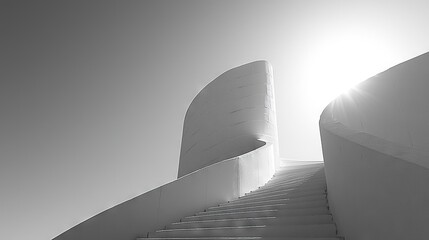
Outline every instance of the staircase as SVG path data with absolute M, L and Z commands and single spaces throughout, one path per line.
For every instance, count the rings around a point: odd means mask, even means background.
M 193 239 L 197 240 L 214 239 L 248 240 L 252 239 L 289 240 L 339 240 L 344 238 L 337 236 L 336 226 L 330 213 L 326 195 L 326 184 L 323 163 L 301 164 L 280 168 L 266 185 L 235 200 L 212 207 L 191 216 L 184 217 L 178 222 L 168 225 L 164 229 L 149 233 L 145 238 L 138 238 L 138 240 L 150 239 L 154 240 L 179 239 Z

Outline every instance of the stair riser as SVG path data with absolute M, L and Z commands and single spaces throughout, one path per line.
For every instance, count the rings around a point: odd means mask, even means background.
M 325 178 L 325 176 L 324 175 L 320 175 L 313 173 L 306 173 L 304 174 L 298 174 L 294 175 L 288 174 L 274 174 L 270 180 L 271 181 L 278 179 L 283 179 L 281 180 L 287 181 L 293 179 L 300 179 L 317 178 Z
M 249 204 L 261 202 L 266 202 L 274 200 L 289 199 L 289 202 L 297 202 L 294 198 L 302 198 L 314 196 L 319 196 L 321 197 L 317 199 L 327 199 L 323 197 L 327 196 L 326 195 L 326 191 L 322 190 L 316 190 L 318 191 L 304 192 L 290 192 L 279 194 L 264 195 L 252 197 L 242 197 L 238 199 L 231 202 L 230 202 L 229 206 L 237 206 L 237 204 Z M 229 205 L 225 204 L 218 207 L 228 206 Z M 273 205 L 268 203 L 264 205 Z M 214 208 L 210 208 L 209 210 L 213 209 Z
M 266 185 L 257 189 L 258 190 L 268 190 L 285 188 L 302 187 L 306 187 L 315 186 L 326 187 L 326 183 L 325 181 L 322 181 L 318 182 L 304 182 L 289 184 L 291 183 L 285 183 L 287 184 L 282 183 Z
M 270 181 L 265 184 L 268 185 L 274 185 L 280 183 L 284 184 L 289 183 L 309 182 L 326 182 L 326 178 L 321 178 L 323 177 L 318 178 L 312 177 L 308 177 L 310 178 L 294 179 L 284 180 L 282 179 L 274 178 Z
M 320 171 L 318 170 L 323 169 L 323 164 L 319 165 L 316 165 L 312 166 L 306 165 L 308 166 L 290 166 L 282 167 L 278 168 L 276 172 L 281 172 L 298 171 Z
M 247 211 L 253 211 L 270 210 L 274 210 L 293 209 L 298 209 L 307 208 L 305 207 L 296 206 L 284 205 L 280 206 L 276 205 L 278 206 L 266 206 L 249 208 L 241 209 L 234 209 L 218 211 L 212 211 L 200 212 L 195 215 L 205 215 L 225 213 L 231 213 Z M 319 204 L 311 206 L 309 207 L 328 207 L 328 204 L 324 203 L 326 204 Z
M 265 189 L 259 189 L 244 195 L 249 195 L 256 194 L 273 192 L 278 191 L 278 192 L 282 191 L 297 190 L 309 190 L 322 189 L 326 189 L 326 185 L 314 185 L 310 186 L 301 186 L 283 187 L 276 187 Z
M 209 220 L 232 219 L 244 218 L 265 217 L 271 217 L 294 216 L 305 216 L 312 215 L 329 214 L 329 210 L 326 208 L 321 208 L 317 208 L 299 209 L 287 209 L 271 211 L 262 211 L 246 212 L 226 214 L 201 215 L 195 216 L 191 216 L 183 218 L 182 221 L 188 221 Z
M 268 183 L 258 189 L 264 189 L 274 187 L 279 185 L 283 185 L 285 186 L 290 185 L 288 186 L 305 185 L 315 185 L 326 184 L 326 180 L 322 179 L 321 180 L 317 180 L 299 181 L 291 181 L 285 182 L 287 181 L 282 181 L 274 183 Z
M 316 179 L 314 180 L 321 179 L 327 179 L 324 177 L 317 177 L 313 175 L 310 175 L 306 176 L 295 177 L 279 176 L 275 176 L 266 183 L 269 183 L 277 181 L 289 182 L 292 181 L 301 181 L 309 179 Z
M 257 236 L 274 237 L 332 237 L 336 236 L 336 227 L 332 224 L 325 224 L 321 225 L 298 225 L 289 227 L 281 226 L 272 226 L 253 228 L 236 228 L 230 229 L 226 228 L 218 229 L 190 230 L 176 230 L 150 233 L 148 237 L 210 237 L 244 236 L 253 237 Z
M 307 175 L 300 175 L 296 176 L 292 175 L 287 175 L 281 176 L 283 175 L 277 176 L 273 176 L 272 179 L 269 180 L 268 183 L 275 181 L 281 180 L 282 181 L 286 181 L 284 182 L 295 180 L 301 180 L 308 179 L 314 177 L 314 175 L 313 174 L 309 174 Z
M 273 174 L 275 176 L 284 176 L 293 175 L 297 176 L 310 175 L 308 174 L 322 176 L 325 174 L 317 169 L 305 169 L 307 170 L 284 171 L 278 171 Z
M 323 163 L 319 164 L 288 166 L 276 172 L 274 176 L 268 183 L 254 191 L 246 194 L 238 199 L 209 208 L 192 216 L 182 218 L 180 222 L 168 225 L 165 229 L 150 234 L 148 239 L 159 240 L 173 239 L 202 240 L 278 240 L 341 240 L 336 235 L 336 228 L 329 210 L 326 189 L 326 180 L 323 168 Z
M 301 184 L 311 184 L 322 183 L 326 183 L 326 179 L 322 178 L 318 179 L 310 179 L 306 178 L 308 179 L 298 179 L 286 181 L 274 181 L 268 182 L 262 187 L 265 188 L 271 186 L 279 185 L 280 184 L 284 185 Z
M 289 198 L 300 197 L 316 195 L 326 195 L 326 192 L 323 190 L 319 190 L 321 191 L 307 192 L 294 192 L 282 194 L 274 194 L 265 196 L 261 196 L 249 197 L 244 196 L 238 199 L 233 201 L 233 202 L 237 202 L 256 201 L 269 200 Z
M 229 209 L 237 207 L 261 206 L 265 205 L 281 203 L 296 204 L 311 204 L 312 202 L 317 201 L 327 202 L 326 196 L 322 195 L 324 196 L 315 196 L 299 198 L 291 199 L 283 199 L 264 201 L 258 202 L 254 202 L 239 204 L 225 204 L 215 207 L 208 208 L 208 210 L 216 210 Z
M 295 199 L 311 198 L 326 199 L 326 194 L 314 194 L 312 195 L 290 196 L 291 195 L 279 195 L 262 198 L 244 199 L 235 200 L 229 203 L 233 204 L 231 205 L 246 204 L 251 204 L 257 202 L 264 202 L 277 200 L 281 200 L 288 199 L 291 201 L 295 201 Z
M 274 173 L 274 176 L 284 176 L 293 175 L 297 176 L 310 175 L 308 174 L 315 175 L 324 175 L 320 173 L 318 169 L 305 169 L 307 170 L 303 170 L 287 171 L 278 171 Z
M 273 177 L 284 176 L 290 176 L 301 177 L 306 176 L 313 175 L 316 173 L 313 171 L 308 171 L 296 172 L 292 172 L 288 171 L 290 172 L 282 172 L 274 173 Z
M 276 218 L 256 219 L 243 219 L 231 220 L 203 222 L 192 222 L 172 224 L 168 225 L 165 229 L 185 229 L 192 228 L 215 227 L 222 227 L 245 226 L 267 225 L 280 226 L 284 226 L 290 224 L 296 225 L 301 224 L 328 224 L 333 223 L 332 215 L 316 215 L 314 216 L 309 216 L 287 217 Z
M 324 200 L 320 201 L 316 201 L 300 203 L 289 203 L 277 204 L 267 205 L 253 206 L 233 207 L 225 209 L 208 209 L 204 212 L 197 213 L 197 215 L 220 213 L 225 212 L 225 213 L 230 212 L 240 212 L 244 211 L 263 210 L 284 209 L 289 209 L 315 207 L 324 207 L 328 206 L 327 200 Z
M 200 237 L 184 238 L 169 237 L 165 238 L 137 238 L 137 240 L 345 240 L 345 238 L 341 237 L 256 237 L 258 238 L 252 237 L 215 237 L 217 238 L 209 237 Z
M 325 187 L 321 186 L 311 186 L 313 187 L 308 187 L 302 188 L 300 187 L 283 189 L 276 189 L 269 191 L 256 191 L 245 195 L 245 197 L 262 196 L 284 194 L 288 193 L 303 192 L 323 191 L 326 191 Z

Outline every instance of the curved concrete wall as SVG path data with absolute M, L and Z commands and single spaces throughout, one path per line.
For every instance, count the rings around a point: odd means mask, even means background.
M 321 116 L 320 127 L 330 207 L 341 234 L 350 239 L 426 239 L 429 234 L 427 226 L 429 219 L 429 189 L 426 184 L 429 180 L 429 93 L 429 54 L 425 54 L 396 66 L 365 81 L 336 99 L 327 106 Z
M 278 161 L 277 139 L 271 68 L 267 62 L 260 61 L 234 69 L 224 74 L 205 88 L 193 102 L 186 115 L 182 146 L 194 145 L 195 149 L 182 154 L 185 158 L 181 158 L 181 177 L 172 182 L 109 209 L 79 224 L 58 236 L 54 240 L 112 240 L 121 239 L 132 240 L 180 219 L 181 217 L 195 213 L 211 206 L 237 198 L 265 184 L 274 174 L 276 161 Z M 217 143 L 208 149 L 204 148 L 214 142 Z M 210 124 L 203 122 L 207 120 Z
M 58 236 L 53 240 L 115 240 L 119 239 L 134 240 L 138 237 L 144 237 L 147 233 L 160 229 L 170 223 L 178 221 L 184 216 L 191 215 L 208 207 L 235 199 L 265 184 L 274 175 L 274 156 L 273 145 L 268 144 L 246 154 L 219 162 L 191 173 L 176 180 L 109 209 L 79 224 Z
M 277 154 L 278 150 L 277 128 L 271 65 L 265 61 L 256 61 L 227 71 L 211 82 L 196 96 L 189 107 L 185 117 L 183 131 L 178 177 L 179 177 L 201 168 L 225 159 L 243 154 L 258 147 L 257 139 L 273 144 Z

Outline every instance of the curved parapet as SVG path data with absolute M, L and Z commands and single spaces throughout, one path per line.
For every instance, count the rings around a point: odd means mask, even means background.
M 179 177 L 201 168 L 228 158 L 240 155 L 259 147 L 257 140 L 261 140 L 273 144 L 276 152 L 278 152 L 277 129 L 271 65 L 265 61 L 257 61 L 233 69 L 224 73 L 211 82 L 194 98 L 187 111 L 184 122 L 178 175 Z
M 214 206 L 237 198 L 265 184 L 274 175 L 274 162 L 273 145 L 269 144 L 263 146 L 251 152 L 229 159 L 225 160 L 193 172 L 176 180 L 129 200 L 107 210 L 79 224 L 58 236 L 53 240 L 115 240 L 119 239 L 134 240 L 139 237 L 145 237 L 147 233 L 161 228 L 170 223 L 179 221 L 184 216 L 190 215 L 203 210 L 210 206 Z
M 186 115 L 179 174 L 178 179 L 113 207 L 77 225 L 53 239 L 56 240 L 112 240 L 121 239 L 130 240 L 145 236 L 149 232 L 156 230 L 183 217 L 221 203 L 235 199 L 263 185 L 273 176 L 275 169 L 275 163 L 278 159 L 277 138 L 271 67 L 267 62 L 261 61 L 245 65 L 227 72 L 208 85 L 193 101 Z
M 429 189 L 427 185 L 429 178 L 429 53 L 427 53 L 398 65 L 363 82 L 330 103 L 323 112 L 319 121 L 328 188 L 330 206 L 340 233 L 348 239 L 426 239 L 429 234 L 426 224 L 429 220 Z

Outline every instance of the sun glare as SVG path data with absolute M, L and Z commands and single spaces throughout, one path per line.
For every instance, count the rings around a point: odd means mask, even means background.
M 381 71 L 390 57 L 386 50 L 386 46 L 382 43 L 381 39 L 376 39 L 375 36 L 355 33 L 345 33 L 341 34 L 335 34 L 316 45 L 309 51 L 306 70 L 306 85 L 307 99 L 314 104 L 319 104 L 316 108 L 322 108 L 337 96 L 345 92 L 358 83 L 376 74 Z

